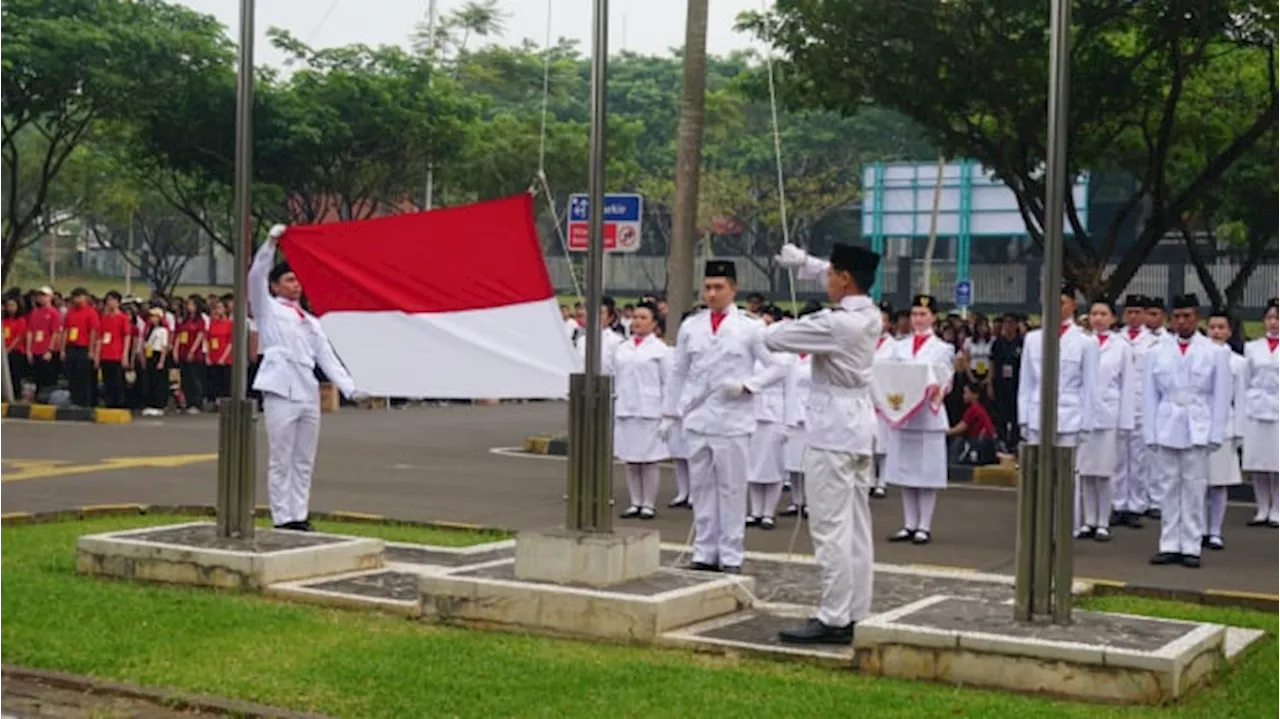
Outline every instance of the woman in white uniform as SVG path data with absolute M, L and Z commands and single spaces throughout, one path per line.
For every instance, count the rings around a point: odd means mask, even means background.
M 918 545 L 931 542 L 931 523 L 938 491 L 947 487 L 946 433 L 949 428 L 946 412 L 942 408 L 943 399 L 950 390 L 954 372 L 954 347 L 937 336 L 934 330 L 936 298 L 926 295 L 916 295 L 911 310 L 912 335 L 896 342 L 894 352 L 889 361 L 906 362 L 933 365 L 938 384 L 928 405 L 922 408 L 900 428 L 889 430 L 885 475 L 887 482 L 902 487 L 904 526 L 888 539 L 892 542 L 910 541 Z
M 1265 336 L 1249 342 L 1245 349 L 1247 391 L 1243 435 L 1242 469 L 1250 475 L 1257 504 L 1256 516 L 1249 522 L 1250 526 L 1280 527 L 1280 486 L 1280 444 L 1277 440 L 1277 431 L 1280 420 L 1280 363 L 1278 359 L 1280 348 L 1280 321 L 1277 298 L 1269 301 L 1263 317 Z
M 1115 311 L 1109 300 L 1100 297 L 1091 303 L 1088 319 L 1093 338 L 1099 343 L 1099 361 L 1092 407 L 1083 409 L 1093 415 L 1092 430 L 1083 434 L 1076 455 L 1078 509 L 1082 509 L 1082 518 L 1075 536 L 1079 539 L 1093 539 L 1102 543 L 1110 540 L 1109 525 L 1116 470 L 1119 465 L 1119 432 L 1133 431 L 1138 379 L 1130 345 L 1121 337 L 1111 334 L 1116 322 Z
M 614 347 L 612 366 L 615 393 L 614 452 L 616 459 L 625 462 L 630 505 L 621 516 L 627 518 L 653 519 L 656 515 L 654 507 L 660 484 L 659 462 L 667 457 L 668 451 L 660 427 L 663 403 L 663 393 L 669 369 L 671 348 L 654 335 L 657 313 L 654 305 L 642 304 L 634 310 L 632 325 L 633 336 Z
M 877 422 L 873 439 L 873 485 L 870 491 L 870 497 L 878 499 L 883 498 L 887 495 L 884 475 L 889 429 L 885 420 L 877 413 Z M 877 361 L 887 361 L 893 354 L 896 341 L 892 331 L 894 326 L 892 305 L 883 301 L 880 305 L 882 324 L 882 332 L 877 342 L 874 358 Z
M 791 502 L 781 515 L 792 516 L 803 513 L 806 517 L 803 463 L 807 441 L 805 429 L 806 406 L 811 382 L 811 356 L 801 352 L 790 365 L 784 382 L 785 390 L 784 420 L 786 436 L 785 449 L 785 467 L 791 487 Z
M 1222 536 L 1222 531 L 1228 499 L 1228 487 L 1242 484 L 1239 452 L 1244 421 L 1243 413 L 1246 391 L 1246 372 L 1247 362 L 1243 356 L 1234 352 L 1227 343 L 1232 335 L 1234 327 L 1225 310 L 1214 310 L 1209 318 L 1207 335 L 1216 344 L 1231 353 L 1230 366 L 1233 381 L 1232 404 L 1224 434 L 1222 445 L 1210 455 L 1208 485 L 1206 496 L 1206 523 L 1202 546 L 1212 550 L 1222 550 L 1225 546 Z
M 756 426 L 749 443 L 747 526 L 755 526 L 765 530 L 776 529 L 775 512 L 782 493 L 782 487 L 786 474 L 784 448 L 786 440 L 784 418 L 786 401 L 784 381 L 756 393 L 754 397 L 754 408 Z M 782 319 L 781 309 L 771 305 L 761 311 L 761 319 L 767 325 Z M 775 363 L 788 364 L 794 360 L 791 354 L 773 353 Z

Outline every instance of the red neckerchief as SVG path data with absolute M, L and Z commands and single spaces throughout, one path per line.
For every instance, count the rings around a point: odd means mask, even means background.
M 1060 328 L 1060 337 L 1065 335 L 1069 330 L 1071 325 L 1070 322 L 1063 322 Z
M 932 333 L 926 333 L 924 334 L 917 334 L 913 335 L 913 348 L 912 353 L 914 357 L 917 354 L 919 350 L 928 340 Z
M 1098 338 L 1100 347 L 1104 347 L 1109 335 L 1105 333 L 1098 333 Z
M 1280 337 L 1273 337 L 1267 336 L 1267 343 L 1270 351 L 1274 353 L 1277 349 L 1277 346 L 1280 345 Z
M 1191 338 L 1184 339 L 1179 336 L 1176 341 L 1182 355 L 1186 354 L 1187 350 L 1191 343 Z
M 710 315 L 711 326 L 713 334 L 717 333 L 720 325 L 725 318 L 727 313 L 724 311 L 712 311 Z
M 643 336 L 634 336 L 634 346 L 639 347 L 646 337 Z
M 290 300 L 282 300 L 285 305 L 293 309 L 297 314 L 300 320 L 305 320 L 305 314 L 298 303 Z
M 1130 340 L 1136 340 L 1137 336 L 1141 333 L 1141 328 L 1134 328 L 1130 327 L 1132 328 L 1128 328 L 1128 335 Z
M 803 353 L 803 352 L 798 355 L 801 360 L 802 360 L 808 357 L 808 353 Z

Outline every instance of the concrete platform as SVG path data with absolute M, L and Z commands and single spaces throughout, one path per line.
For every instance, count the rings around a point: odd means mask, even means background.
M 413 571 L 399 571 L 396 567 L 343 574 L 319 579 L 311 579 L 273 584 L 265 590 L 267 596 L 301 602 L 350 609 L 375 610 L 412 618 L 421 616 L 420 583 L 421 574 Z
M 270 584 L 382 567 L 383 562 L 383 540 L 342 536 L 321 533 L 258 529 L 251 543 L 218 538 L 214 524 L 206 522 L 192 523 L 83 536 L 77 542 L 76 568 L 79 573 L 128 579 L 253 591 L 262 590 Z
M 1014 622 L 1010 606 L 957 597 L 933 596 L 868 620 L 856 627 L 854 667 L 871 674 L 1054 695 L 1085 701 L 1132 704 L 1161 704 L 1177 699 L 1203 681 L 1225 660 L 1225 626 L 1104 613 L 1074 611 L 1072 626 L 1030 625 Z
M 446 573 L 421 577 L 422 616 L 429 621 L 477 627 L 647 643 L 669 630 L 739 611 L 751 603 L 752 577 L 693 572 L 664 568 L 649 577 L 624 582 L 605 589 L 516 579 L 513 560 L 504 560 L 485 566 L 452 570 Z

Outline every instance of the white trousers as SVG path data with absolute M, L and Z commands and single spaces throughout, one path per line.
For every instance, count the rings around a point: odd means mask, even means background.
M 874 576 L 874 550 L 869 496 L 872 457 L 809 447 L 805 455 L 804 474 L 810 501 L 809 529 L 820 574 L 822 595 L 817 618 L 828 626 L 842 627 L 870 616 Z
M 262 396 L 269 451 L 268 472 L 268 492 L 273 525 L 306 520 L 309 513 L 309 502 L 320 424 L 320 410 L 318 392 L 313 401 L 293 400 L 267 392 Z
M 688 500 L 690 493 L 689 466 L 687 460 L 682 458 L 674 458 L 674 476 L 676 487 L 676 500 Z
M 742 563 L 746 508 L 746 482 L 749 452 L 749 435 L 717 436 L 688 432 L 690 492 L 695 527 L 692 560 L 699 563 L 723 566 L 740 567 Z
M 1126 511 L 1140 514 L 1146 512 L 1148 508 L 1147 486 L 1149 477 L 1154 474 L 1148 462 L 1148 451 L 1140 427 L 1130 431 L 1120 431 L 1119 436 L 1118 461 L 1115 476 L 1113 507 L 1116 511 Z
M 1205 446 L 1181 450 L 1158 447 L 1156 451 L 1156 469 L 1163 487 L 1163 500 L 1160 506 L 1161 513 L 1160 552 L 1199 556 L 1205 528 L 1205 499 L 1208 482 L 1209 450 Z
M 1275 521 L 1280 518 L 1280 476 L 1275 473 L 1261 472 L 1250 472 L 1251 480 L 1257 509 L 1253 521 Z

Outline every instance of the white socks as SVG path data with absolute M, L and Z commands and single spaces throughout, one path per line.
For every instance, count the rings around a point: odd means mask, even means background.
M 1076 509 L 1082 509 L 1082 518 L 1077 518 L 1076 526 L 1086 526 L 1094 528 L 1105 528 L 1109 526 L 1110 514 L 1112 503 L 1113 487 L 1111 478 L 1091 476 L 1079 476 L 1077 486 L 1077 493 L 1080 498 L 1080 506 Z
M 805 485 L 804 487 L 805 477 L 803 472 L 789 472 L 790 481 L 792 486 L 791 493 L 791 503 L 798 507 L 803 507 L 805 504 Z
M 660 479 L 659 467 L 657 463 L 627 463 L 626 468 L 628 488 L 631 506 L 653 509 L 659 489 Z
M 904 516 L 904 529 L 931 532 L 931 524 L 936 504 L 937 490 L 925 488 L 902 487 L 902 493 Z
M 1228 499 L 1228 488 L 1224 486 L 1208 487 L 1206 501 L 1206 520 L 1207 528 L 1206 535 L 1221 537 Z
M 690 493 L 689 465 L 687 459 L 674 459 L 675 470 L 674 472 L 676 487 L 676 500 L 688 500 Z

